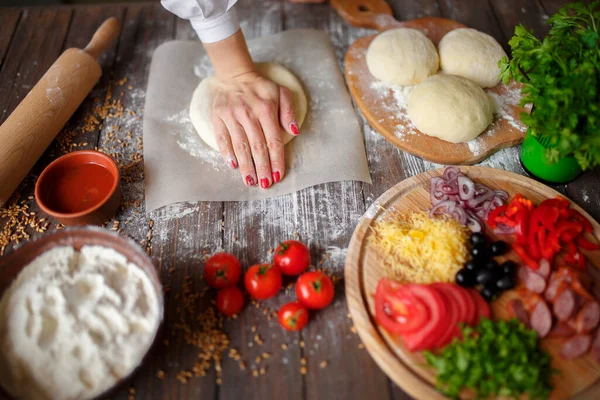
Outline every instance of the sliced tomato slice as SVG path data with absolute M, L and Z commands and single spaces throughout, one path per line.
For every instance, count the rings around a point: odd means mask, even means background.
M 479 293 L 474 289 L 467 289 L 473 298 L 475 302 L 477 309 L 477 316 L 476 320 L 474 324 L 478 325 L 482 318 L 490 319 L 491 314 L 490 308 L 488 304 Z
M 425 303 L 411 292 L 408 285 L 401 284 L 393 280 L 383 278 L 379 281 L 376 292 L 375 301 L 375 316 L 378 323 L 389 332 L 395 334 L 403 334 L 413 332 L 421 328 L 427 322 L 430 313 Z
M 459 291 L 466 302 L 467 308 L 467 313 L 466 320 L 462 322 L 472 326 L 477 322 L 478 318 L 478 312 L 477 305 L 475 302 L 475 300 L 467 290 L 467 289 L 461 287 L 457 285 Z
M 448 316 L 445 331 L 438 338 L 434 344 L 434 347 L 441 348 L 448 344 L 452 339 L 454 337 L 460 334 L 458 324 L 460 321 L 462 313 L 460 309 L 460 306 L 454 291 L 450 284 L 442 283 L 434 283 L 429 286 L 439 291 L 441 295 L 446 297 L 448 306 L 447 313 Z
M 410 352 L 415 351 L 429 349 L 433 348 L 433 344 L 437 341 L 441 333 L 444 333 L 447 325 L 447 306 L 445 298 L 436 290 L 427 285 L 409 285 L 411 292 L 425 303 L 430 312 L 429 318 L 424 326 L 416 331 L 403 336 L 403 341 Z
M 467 323 L 470 315 L 469 302 L 473 300 L 461 291 L 461 287 L 455 284 L 449 283 L 442 283 L 446 289 L 454 298 L 458 306 L 458 312 L 459 318 L 458 322 Z

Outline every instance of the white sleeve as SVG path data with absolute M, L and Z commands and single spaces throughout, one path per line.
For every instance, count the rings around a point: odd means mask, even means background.
M 240 28 L 237 16 L 233 7 L 238 0 L 160 0 L 163 7 L 175 14 L 181 18 L 190 20 L 192 26 L 203 43 L 210 43 L 219 41 L 231 36 Z

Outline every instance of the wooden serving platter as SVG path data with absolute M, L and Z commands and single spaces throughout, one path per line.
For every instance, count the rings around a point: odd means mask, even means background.
M 504 111 L 502 118 L 496 115 L 493 124 L 469 144 L 465 143 L 455 144 L 423 134 L 412 125 L 406 112 L 407 95 L 397 95 L 404 93 L 401 86 L 385 85 L 370 74 L 366 62 L 367 48 L 376 35 L 371 35 L 357 40 L 349 47 L 345 59 L 345 77 L 354 100 L 372 127 L 396 147 L 431 162 L 450 165 L 478 163 L 499 150 L 519 144 L 523 140 L 525 129 L 519 119 L 519 114 L 525 110 L 518 106 L 519 99 L 518 95 L 519 87 L 515 84 L 506 86 L 501 83 L 493 88 L 485 89 L 490 93 L 494 93 L 507 102 L 501 107 Z M 417 29 L 430 38 L 436 46 L 444 35 L 453 29 L 464 28 L 463 24 L 449 19 L 429 17 L 403 22 L 396 21 L 392 16 L 391 8 L 382 0 L 332 0 L 331 4 L 345 20 L 354 25 L 383 31 L 401 27 Z
M 420 174 L 397 184 L 373 203 L 358 223 L 351 240 L 345 266 L 345 285 L 347 302 L 355 325 L 362 341 L 375 361 L 390 378 L 412 396 L 419 399 L 444 399 L 443 395 L 435 390 L 435 376 L 432 369 L 428 368 L 421 352 L 409 353 L 400 340 L 379 327 L 374 318 L 374 295 L 378 281 L 384 277 L 394 277 L 394 273 L 385 266 L 382 255 L 368 243 L 372 232 L 370 227 L 390 210 L 403 210 L 422 211 L 430 208 L 429 183 L 432 177 L 442 175 L 443 170 L 439 169 Z M 542 345 L 552 357 L 552 366 L 561 372 L 553 378 L 552 399 L 562 399 L 574 397 L 581 399 L 600 398 L 600 366 L 590 354 L 575 360 L 564 360 L 559 355 L 564 339 L 543 339 Z M 483 183 L 491 188 L 505 190 L 511 198 L 519 192 L 537 204 L 548 198 L 553 198 L 561 194 L 546 186 L 518 174 L 485 167 L 460 167 L 461 171 L 477 182 Z M 514 290 L 506 292 L 491 305 L 494 318 L 509 319 L 507 304 L 516 294 Z M 600 225 L 578 206 L 572 202 L 571 206 L 587 217 L 593 224 L 595 237 L 600 239 Z M 600 267 L 600 253 L 586 252 L 586 256 L 595 267 Z M 488 236 L 495 237 L 488 230 Z

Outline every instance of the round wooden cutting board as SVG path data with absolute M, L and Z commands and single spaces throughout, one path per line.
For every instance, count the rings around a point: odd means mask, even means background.
M 394 277 L 394 273 L 386 267 L 381 254 L 369 244 L 369 238 L 372 234 L 370 227 L 390 210 L 404 210 L 421 211 L 431 208 L 429 192 L 430 179 L 443 173 L 442 169 L 423 173 L 399 183 L 385 193 L 371 205 L 357 226 L 351 240 L 345 266 L 345 286 L 348 305 L 355 325 L 362 340 L 373 359 L 392 380 L 417 399 L 441 399 L 446 398 L 435 390 L 435 374 L 427 367 L 422 352 L 410 353 L 400 340 L 379 327 L 374 318 L 374 295 L 378 281 L 384 277 Z M 600 398 L 600 385 L 594 383 L 600 379 L 600 366 L 590 354 L 575 360 L 564 360 L 559 355 L 564 339 L 543 339 L 542 345 L 552 357 L 552 367 L 561 372 L 553 378 L 552 399 L 562 399 L 574 397 L 580 399 Z M 537 204 L 545 199 L 560 196 L 558 192 L 542 184 L 520 175 L 501 170 L 482 167 L 460 167 L 460 170 L 476 182 L 482 183 L 493 189 L 501 189 L 507 191 L 510 197 L 520 193 Z M 508 302 L 516 295 L 514 290 L 505 293 L 491 305 L 494 318 L 510 319 L 507 309 Z M 575 203 L 570 206 L 583 213 L 593 224 L 595 237 L 600 239 L 600 225 Z M 593 267 L 600 267 L 600 252 L 584 252 Z M 491 231 L 486 231 L 489 236 L 494 237 Z M 507 258 L 513 258 L 511 253 Z
M 525 110 L 518 106 L 520 99 L 519 88 L 515 83 L 508 86 L 501 84 L 485 90 L 489 93 L 493 94 L 503 111 L 503 117 L 496 115 L 494 121 L 478 138 L 468 143 L 455 144 L 423 134 L 412 125 L 406 111 L 409 87 L 389 85 L 380 82 L 370 74 L 366 62 L 367 48 L 376 35 L 359 38 L 348 49 L 345 59 L 345 77 L 354 100 L 372 127 L 395 146 L 402 150 L 432 162 L 449 165 L 478 163 L 499 150 L 519 144 L 523 140 L 525 128 L 519 119 L 519 114 Z M 377 29 L 381 31 L 402 27 L 417 29 L 430 38 L 436 46 L 444 35 L 451 30 L 466 26 L 450 19 L 428 17 L 400 23 L 392 18 L 389 6 L 382 0 L 332 0 L 331 4 L 343 18 L 353 25 Z

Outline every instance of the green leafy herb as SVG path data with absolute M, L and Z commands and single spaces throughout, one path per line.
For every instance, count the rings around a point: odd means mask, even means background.
M 442 350 L 440 354 L 425 352 L 427 363 L 437 371 L 437 388 L 447 396 L 457 399 L 462 388 L 470 388 L 479 399 L 493 396 L 518 397 L 526 392 L 531 399 L 547 399 L 552 389 L 549 381 L 552 373 L 550 356 L 539 347 L 539 340 L 535 331 L 527 329 L 515 319 L 508 321 L 492 321 L 485 318 L 476 328 L 462 327 L 463 341 L 456 340 Z
M 521 120 L 529 127 L 529 131 L 535 135 L 542 135 L 548 143 L 546 155 L 549 162 L 556 162 L 563 157 L 574 156 L 584 170 L 600 164 L 600 35 L 600 1 L 596 1 L 589 5 L 574 3 L 565 5 L 547 21 L 551 27 L 548 35 L 542 40 L 537 39 L 533 34 L 521 25 L 516 26 L 514 35 L 509 42 L 512 52 L 512 59 L 503 58 L 499 64 L 503 82 L 507 84 L 510 79 L 524 83 L 522 104 L 533 103 L 532 114 L 521 114 Z

